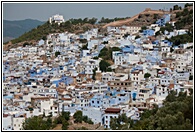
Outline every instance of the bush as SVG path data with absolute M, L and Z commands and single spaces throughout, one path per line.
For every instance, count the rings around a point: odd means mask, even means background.
M 60 56 L 60 52 L 55 52 L 55 56 L 58 57 L 59 54 Z
M 99 64 L 100 69 L 103 73 L 103 70 L 105 73 L 110 65 L 107 61 L 103 60 L 101 60 Z
M 152 75 L 149 73 L 145 73 L 144 76 L 144 78 L 148 78 Z
M 78 123 L 82 123 L 82 119 L 83 119 L 82 115 L 82 111 L 76 111 L 73 116 L 75 119 L 74 123 L 75 122 Z

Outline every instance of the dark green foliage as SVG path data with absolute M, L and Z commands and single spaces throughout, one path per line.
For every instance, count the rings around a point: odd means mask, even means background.
M 133 125 L 133 120 L 131 120 L 131 118 L 126 117 L 126 114 L 122 114 L 117 117 L 119 118 L 112 118 L 110 122 L 110 128 L 113 130 L 129 130 Z
M 103 44 L 108 44 L 108 41 L 104 41 Z
M 62 125 L 62 130 L 67 130 L 69 125 L 68 121 L 64 119 L 63 118 Z
M 44 40 L 47 40 L 47 37 L 45 36 L 44 35 L 42 39 Z
M 167 23 L 166 24 L 165 26 L 160 28 L 160 30 L 163 34 L 165 30 L 169 32 L 171 32 L 175 29 L 174 28 L 171 24 Z
M 82 115 L 82 111 L 76 111 L 73 116 L 75 119 L 74 123 L 75 122 L 78 123 L 82 123 L 83 116 Z
M 48 34 L 52 33 L 57 32 L 63 32 L 67 31 L 72 33 L 77 30 L 78 30 L 78 26 L 75 25 L 82 25 L 86 23 L 93 24 L 95 24 L 97 20 L 96 18 L 92 18 L 90 19 L 86 18 L 82 20 L 81 18 L 77 19 L 73 19 L 73 18 L 67 21 L 62 23 L 59 26 L 58 24 L 53 22 L 52 24 L 48 23 L 50 22 L 48 21 L 42 25 L 35 28 L 30 31 L 25 33 L 18 38 L 12 40 L 12 42 L 13 44 L 25 41 L 34 40 L 39 41 L 37 40 L 44 39 Z M 82 28 L 82 29 L 84 32 L 88 30 L 89 30 L 88 26 L 87 28 Z
M 148 78 L 152 75 L 149 73 L 145 73 L 144 76 L 144 78 Z
M 92 120 L 86 116 L 84 116 L 82 115 L 82 111 L 76 111 L 73 116 L 75 120 L 74 122 L 78 123 L 82 123 L 82 121 L 87 122 L 85 123 L 93 124 Z
M 82 50 L 88 50 L 87 46 L 88 48 L 88 44 L 85 45 L 83 45 L 81 49 Z
M 140 32 L 144 32 L 142 31 L 147 29 L 147 27 L 146 26 L 142 26 Z
M 161 35 L 160 29 L 159 32 L 158 30 L 155 34 L 155 37 L 159 36 L 160 35 Z
M 180 10 L 182 8 L 180 6 L 176 5 L 174 5 L 173 8 L 173 10 Z
M 188 9 L 187 8 L 183 8 L 185 9 L 181 12 L 177 12 L 176 14 L 176 18 L 180 18 L 179 19 L 175 24 L 177 30 L 182 29 L 186 26 L 190 25 L 191 27 L 190 31 L 192 31 L 193 27 L 192 29 L 193 21 L 193 10 L 188 11 Z
M 68 121 L 70 118 L 70 112 L 64 112 L 64 110 L 61 114 L 62 118 Z
M 123 18 L 119 18 L 115 17 L 117 18 L 113 18 L 111 19 L 102 17 L 100 21 L 97 23 L 108 23 L 120 20 L 123 20 L 128 18 L 130 17 Z
M 27 42 L 26 41 L 23 45 L 23 47 L 26 47 L 27 45 L 31 45 Z
M 94 68 L 93 70 L 93 74 L 92 79 L 95 80 L 97 79 L 95 77 L 96 75 L 97 68 Z
M 97 57 L 94 57 L 92 58 L 96 60 L 100 58 L 96 56 Z
M 49 119 L 46 120 L 48 121 L 43 120 L 42 117 L 36 116 L 28 118 L 27 118 L 23 124 L 22 127 L 23 130 L 49 130 L 51 125 L 51 120 Z
M 191 34 L 185 34 L 181 35 L 178 35 L 173 37 L 173 36 L 169 39 L 168 40 L 172 42 L 173 42 L 173 46 L 177 46 L 181 44 L 184 44 L 188 42 L 193 42 L 193 35 Z
M 193 80 L 193 75 L 190 75 L 189 78 L 189 80 Z
M 58 52 L 55 52 L 55 56 L 58 57 L 59 54 L 60 56 L 60 52 L 56 51 Z
M 66 112 L 62 111 L 60 115 L 56 118 L 55 119 L 52 125 L 52 128 L 56 127 L 57 124 L 62 124 L 62 130 L 67 130 L 69 125 L 68 121 L 70 118 L 70 112 Z
M 83 118 L 82 118 L 84 122 L 90 124 L 94 124 L 92 120 L 89 118 L 87 117 L 89 116 L 83 116 Z
M 87 43 L 87 39 L 80 39 L 79 42 L 82 43 Z
M 137 39 L 141 37 L 138 35 L 134 38 Z
M 102 72 L 106 72 L 108 68 L 110 65 L 107 61 L 103 60 L 101 60 L 99 64 L 99 67 Z
M 191 6 L 193 6 L 193 4 L 191 3 L 186 3 L 184 6 L 185 8 Z
M 175 91 L 171 91 L 169 94 L 165 99 L 163 107 L 160 108 L 156 105 L 153 106 L 155 107 L 151 110 L 147 110 L 142 114 L 141 115 L 141 119 L 135 123 L 128 122 L 124 122 L 128 118 L 123 118 L 123 117 L 116 119 L 112 119 L 110 124 L 112 129 L 121 129 L 124 127 L 123 129 L 128 130 L 192 130 L 193 128 L 193 95 L 187 96 L 187 92 L 180 92 L 178 96 L 177 96 Z M 125 123 L 124 124 L 120 124 L 119 119 L 122 121 Z M 128 126 L 124 126 L 125 125 L 130 125 Z
M 112 52 L 115 51 L 120 51 L 121 49 L 117 47 L 107 48 L 105 47 L 100 51 L 99 56 L 100 57 L 105 60 L 111 60 L 112 58 Z

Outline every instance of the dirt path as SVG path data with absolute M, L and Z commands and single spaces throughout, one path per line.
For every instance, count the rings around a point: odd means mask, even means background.
M 127 23 L 129 23 L 133 21 L 137 18 L 139 18 L 137 17 L 141 14 L 148 14 L 146 13 L 151 14 L 166 14 L 170 12 L 166 11 L 152 10 L 147 8 L 146 10 L 138 14 L 133 16 L 133 17 L 123 20 L 121 20 L 109 23 L 103 26 L 103 28 L 105 28 L 109 26 L 119 26 L 123 25 Z

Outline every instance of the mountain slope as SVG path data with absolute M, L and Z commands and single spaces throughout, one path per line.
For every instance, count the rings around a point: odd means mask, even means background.
M 137 19 L 138 19 L 139 16 L 140 18 L 140 15 L 145 15 L 143 14 L 152 15 L 156 14 L 159 15 L 163 15 L 170 12 L 166 11 L 154 10 L 149 9 L 151 8 L 146 8 L 144 11 L 138 14 L 133 16 L 133 17 L 123 20 L 121 20 L 109 23 L 103 26 L 103 28 L 105 28 L 109 26 L 119 26 L 126 25 L 131 23 Z
M 26 20 L 19 20 L 15 21 L 3 20 L 3 35 L 4 41 L 8 41 L 7 40 L 6 38 L 16 38 L 20 36 L 26 32 L 27 32 L 36 27 L 39 25 L 42 25 L 44 22 L 36 20 L 28 19 L 24 19 Z

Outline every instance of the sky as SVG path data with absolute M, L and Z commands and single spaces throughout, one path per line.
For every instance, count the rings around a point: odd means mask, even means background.
M 47 21 L 50 16 L 57 14 L 63 15 L 65 20 L 67 20 L 71 18 L 83 18 L 87 17 L 90 18 L 94 17 L 99 19 L 102 17 L 108 18 L 123 17 L 131 17 L 145 10 L 145 8 L 150 8 L 156 10 L 163 9 L 168 10 L 174 6 L 172 5 L 179 5 L 183 7 L 185 3 L 160 3 L 155 2 L 151 3 L 148 2 L 144 3 L 132 3 L 128 2 L 124 3 L 83 3 L 70 3 L 66 2 L 62 3 L 31 3 L 28 2 L 24 3 L 16 3 L 18 2 L 12 3 L 5 3 L 4 1 L 3 6 L 3 19 L 6 20 L 19 20 L 30 19 L 34 19 L 42 21 Z

